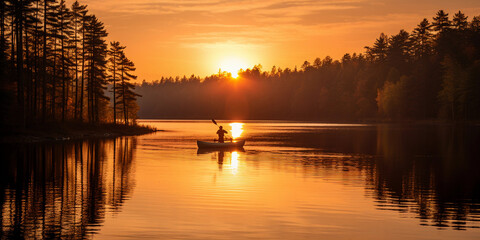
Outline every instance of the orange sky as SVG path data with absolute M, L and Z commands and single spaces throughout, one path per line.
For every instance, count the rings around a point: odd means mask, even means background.
M 256 64 L 262 64 L 264 70 L 269 70 L 274 65 L 282 68 L 300 66 L 306 60 L 311 62 L 317 57 L 331 56 L 337 59 L 347 52 L 363 52 L 366 45 L 371 45 L 381 32 L 391 35 L 396 33 L 402 28 L 409 31 L 425 17 L 431 19 L 439 9 L 445 9 L 452 17 L 455 11 L 461 10 L 469 16 L 469 20 L 475 15 L 480 15 L 480 1 L 476 0 L 405 0 L 401 1 L 353 0 L 303 0 L 299 1 L 273 0 L 253 1 L 249 0 L 114 0 L 80 0 L 80 4 L 87 4 L 89 10 L 104 22 L 109 33 L 109 41 L 116 40 L 127 46 L 127 56 L 136 64 L 138 79 L 150 81 L 159 79 L 163 76 L 189 75 L 194 74 L 203 77 L 218 72 L 219 68 L 238 67 L 251 67 Z M 69 5 L 74 1 L 68 0 Z

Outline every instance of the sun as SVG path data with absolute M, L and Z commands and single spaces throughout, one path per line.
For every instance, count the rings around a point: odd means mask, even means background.
M 231 73 L 233 78 L 237 78 L 238 77 L 238 73 L 240 69 L 246 69 L 247 67 L 247 65 L 245 61 L 240 58 L 233 57 L 229 57 L 224 59 L 220 62 L 219 67 L 221 71 L 226 71 Z

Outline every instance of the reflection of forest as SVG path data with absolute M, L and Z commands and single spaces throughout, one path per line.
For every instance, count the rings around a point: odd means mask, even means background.
M 103 220 L 106 211 L 118 211 L 127 197 L 131 194 L 134 186 L 133 169 L 133 153 L 136 143 L 134 138 L 120 138 L 115 140 L 93 140 L 81 142 L 68 143 L 35 144 L 20 146 L 1 146 L 2 161 L 0 163 L 0 183 L 1 229 L 0 236 L 8 238 L 84 238 L 96 231 Z
M 407 214 L 411 214 L 420 219 L 420 225 L 430 225 L 441 228 L 450 227 L 458 230 L 479 227 L 480 215 L 480 175 L 478 175 L 480 150 L 475 144 L 479 142 L 479 129 L 471 127 L 417 126 L 380 125 L 376 128 L 363 128 L 343 130 L 325 130 L 319 131 L 309 130 L 289 135 L 288 139 L 281 135 L 271 137 L 283 139 L 285 143 L 295 147 L 304 146 L 314 149 L 322 149 L 322 155 L 305 153 L 301 160 L 306 172 L 316 174 L 318 168 L 340 172 L 347 178 L 351 177 L 357 179 L 361 176 L 366 182 L 361 184 L 366 186 L 368 195 L 374 198 L 378 209 L 396 211 Z
M 421 220 L 421 225 L 433 225 L 437 227 L 452 227 L 459 230 L 477 226 L 469 226 L 469 222 L 480 220 L 480 177 L 478 173 L 480 164 L 477 160 L 480 153 L 479 148 L 474 145 L 479 139 L 478 129 L 447 127 L 442 127 L 435 129 L 412 130 L 408 131 L 390 130 L 385 127 L 379 127 L 377 139 L 377 153 L 383 157 L 376 160 L 375 168 L 370 174 L 369 183 L 376 193 L 379 209 L 391 209 L 393 204 L 395 211 L 416 213 Z

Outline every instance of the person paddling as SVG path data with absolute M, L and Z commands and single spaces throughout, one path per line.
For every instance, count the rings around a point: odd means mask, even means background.
M 218 135 L 218 142 L 220 143 L 224 143 L 224 135 L 229 133 L 227 131 L 223 129 L 223 126 L 219 126 L 219 129 L 216 134 Z

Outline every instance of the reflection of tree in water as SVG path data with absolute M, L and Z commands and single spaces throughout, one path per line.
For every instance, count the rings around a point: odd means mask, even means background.
M 312 134 L 307 132 L 299 133 L 300 138 L 313 144 L 317 148 L 340 153 L 318 157 L 318 154 L 305 154 L 301 161 L 307 172 L 315 171 L 319 168 L 340 171 L 347 177 L 364 176 L 366 182 L 367 194 L 375 198 L 378 209 L 391 210 L 414 215 L 419 218 L 422 225 L 430 225 L 441 228 L 450 227 L 459 230 L 478 227 L 477 223 L 480 219 L 480 176 L 478 172 L 480 162 L 476 160 L 480 154 L 480 148 L 474 145 L 480 142 L 478 129 L 446 127 L 400 127 L 396 129 L 386 125 L 371 131 L 352 131 L 336 134 L 325 132 Z M 377 142 L 375 147 L 369 144 Z M 300 142 L 294 141 L 294 145 Z
M 132 164 L 133 164 L 134 154 L 133 150 L 136 145 L 136 138 L 122 138 L 114 142 L 114 151 L 115 153 L 113 157 L 113 175 L 111 187 L 111 196 L 109 199 L 109 204 L 112 208 L 112 210 L 116 212 L 121 210 L 120 208 L 125 200 L 131 195 L 134 187 L 134 182 Z
M 473 144 L 478 142 L 478 134 L 477 129 L 439 128 L 437 129 L 426 129 L 420 132 L 412 133 L 379 129 L 377 141 L 379 155 L 383 155 L 384 159 L 378 159 L 370 183 L 376 193 L 379 207 L 389 209 L 392 204 L 396 205 L 396 210 L 403 212 L 412 212 L 418 214 L 422 225 L 432 225 L 438 227 L 451 227 L 460 230 L 472 227 L 468 223 L 480 217 L 480 177 L 477 173 L 479 162 L 475 160 L 480 152 Z
M 133 167 L 133 151 L 135 147 L 135 139 L 121 138 L 114 141 L 95 140 L 73 143 L 34 144 L 19 146 L 1 146 L 2 161 L 0 163 L 0 191 L 1 223 L 0 236 L 8 238 L 84 238 L 89 236 L 97 230 L 102 223 L 109 206 L 117 211 L 124 201 L 132 191 L 134 186 L 131 172 Z M 115 164 L 111 157 L 107 157 L 107 152 L 111 153 L 112 147 L 116 152 Z

